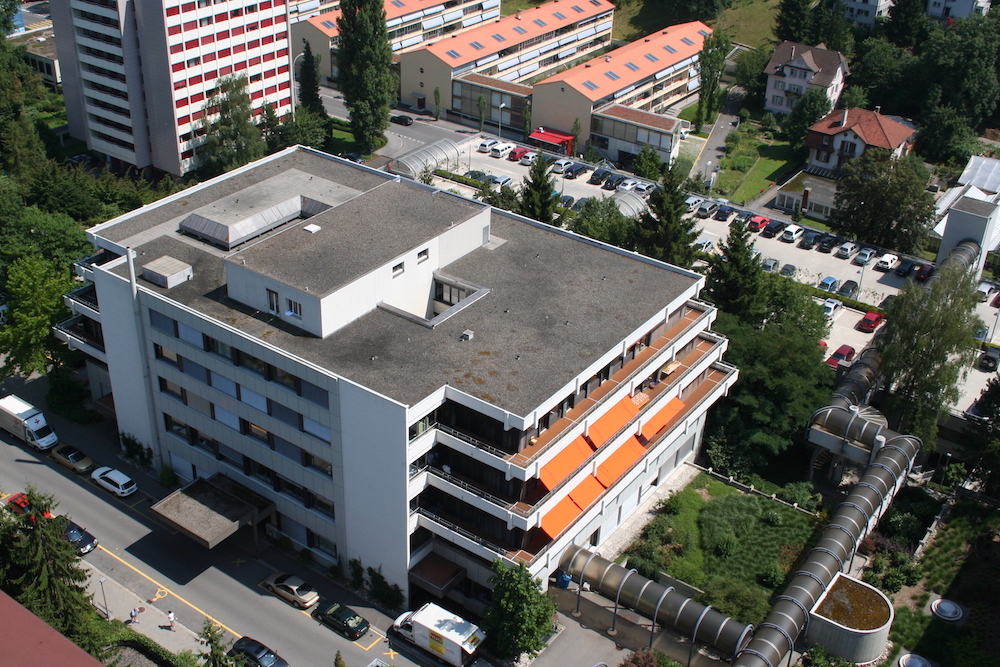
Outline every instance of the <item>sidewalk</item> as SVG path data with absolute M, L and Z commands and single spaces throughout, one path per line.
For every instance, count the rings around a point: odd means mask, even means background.
M 166 613 L 140 597 L 100 571 L 88 562 L 84 561 L 80 564 L 91 573 L 87 583 L 87 590 L 92 596 L 92 600 L 99 613 L 103 613 L 107 610 L 109 618 L 123 621 L 134 630 L 143 634 L 173 653 L 189 650 L 196 654 L 203 649 L 197 637 L 197 631 L 188 628 L 180 622 L 175 622 L 173 632 L 170 631 Z M 130 611 L 136 607 L 146 610 L 141 613 L 137 624 L 132 625 L 129 620 Z M 192 618 L 187 621 L 202 623 L 201 618 Z

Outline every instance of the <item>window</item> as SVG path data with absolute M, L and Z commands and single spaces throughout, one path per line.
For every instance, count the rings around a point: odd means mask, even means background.
M 498 33 L 492 34 L 492 38 L 499 42 L 505 42 L 506 38 L 502 35 Z
M 784 101 L 784 97 L 779 95 L 774 95 L 772 98 L 772 103 L 778 106 L 782 106 Z
M 332 476 L 332 464 L 328 461 L 317 456 L 308 453 L 304 453 L 305 459 L 305 465 L 314 469 L 322 473 L 327 476 Z
M 547 25 L 546 22 L 541 19 L 534 19 L 533 22 L 534 23 L 540 27 L 544 27 Z
M 219 422 L 236 430 L 239 430 L 240 426 L 240 421 L 237 415 L 217 405 L 213 405 L 213 416 L 214 420 Z
M 513 29 L 515 32 L 522 35 L 527 33 L 527 31 L 524 27 L 520 26 L 514 26 Z
M 242 423 L 241 428 L 242 433 L 249 436 L 266 443 L 270 444 L 270 435 L 267 430 L 253 423 L 246 420 L 241 420 Z
M 280 309 L 280 301 L 278 293 L 270 289 L 266 289 L 268 308 L 269 312 L 274 313 L 278 313 Z
M 300 429 L 300 417 L 299 413 L 281 404 L 274 401 L 268 401 L 269 407 L 269 414 L 278 420 L 296 429 Z
M 164 414 L 165 427 L 168 432 L 181 438 L 187 441 L 188 439 L 188 426 L 182 422 L 175 419 L 169 415 Z
M 650 53 L 651 54 L 645 54 L 645 58 L 651 62 L 658 62 L 659 59 L 654 55 Z
M 329 409 L 329 395 L 326 390 L 304 380 L 299 379 L 301 396 L 305 399 L 325 409 Z
M 307 492 L 303 487 L 280 475 L 275 475 L 279 491 L 288 495 L 297 500 L 302 504 L 306 503 Z
M 185 392 L 185 403 L 191 408 L 207 416 L 211 417 L 211 410 L 212 410 L 210 401 L 196 394 L 186 391 Z
M 403 274 L 405 269 L 404 263 L 400 262 L 402 263 L 397 264 L 392 267 L 392 271 L 393 277 L 396 277 Z
M 150 325 L 154 328 L 172 336 L 176 336 L 176 321 L 156 311 L 150 309 Z
M 184 391 L 181 386 L 162 377 L 158 377 L 160 391 L 183 401 L 184 399 Z
M 247 369 L 266 377 L 266 364 L 262 361 L 251 355 L 241 352 L 239 353 L 239 364 Z
M 776 80 L 774 84 L 774 89 L 777 90 L 784 90 L 785 88 L 785 82 L 781 80 Z
M 846 155 L 854 155 L 856 151 L 857 145 L 853 142 L 844 141 L 840 143 L 841 152 Z
M 620 79 L 620 76 L 613 72 L 606 72 L 605 75 L 610 79 L 613 81 Z
M 217 443 L 218 450 L 217 455 L 218 460 L 221 460 L 229 463 L 237 467 L 242 471 L 244 464 L 244 458 L 241 453 L 221 443 Z
M 671 54 L 676 54 L 677 50 L 673 47 L 669 45 L 664 45 L 664 50 Z
M 298 463 L 303 464 L 304 452 L 292 443 L 276 435 L 272 434 L 273 444 L 274 451 L 282 456 Z
M 232 361 L 233 357 L 233 348 L 229 345 L 221 342 L 213 338 L 206 337 L 206 342 L 205 349 L 210 352 L 226 359 Z
M 631 71 L 636 71 L 640 70 L 638 66 L 631 62 L 627 62 L 626 64 L 625 62 L 625 67 Z
M 274 471 L 273 471 L 264 465 L 252 459 L 248 459 L 248 469 L 247 473 L 274 488 Z
M 200 56 L 187 60 L 186 65 L 189 66 L 195 66 L 200 64 L 201 60 Z
M 456 51 L 454 50 L 450 50 L 445 53 L 451 58 L 456 59 L 460 58 L 460 54 Z
M 313 548 L 335 558 L 339 558 L 336 543 L 322 535 L 310 531 L 313 537 Z
M 593 82 L 588 80 L 589 81 L 584 81 L 582 85 L 589 90 L 593 91 L 598 89 L 598 86 L 594 83 Z
M 245 386 L 240 386 L 240 401 L 264 413 L 267 413 L 267 399 L 261 394 L 249 389 Z
M 300 380 L 297 376 L 277 368 L 273 366 L 271 380 L 292 390 L 298 392 Z
M 477 50 L 481 50 L 485 48 L 480 42 L 476 41 L 475 41 L 470 44 L 473 48 Z
M 327 443 L 331 442 L 331 433 L 329 427 L 321 424 L 307 417 L 303 416 L 302 420 L 303 422 L 302 429 L 307 433 L 311 434 Z
M 331 518 L 335 518 L 335 513 L 334 504 L 330 501 L 318 495 L 313 495 L 313 508 Z M 333 545 L 334 552 L 335 554 L 335 545 Z M 317 542 L 317 547 L 320 547 Z
M 681 40 L 683 44 L 690 46 L 694 46 L 694 43 L 690 38 L 684 37 Z
M 429 259 L 429 249 L 425 249 L 418 252 L 417 259 L 417 263 L 421 263 Z
M 566 16 L 560 12 L 556 12 L 552 15 L 556 18 L 560 20 L 565 20 Z
M 301 319 L 302 317 L 302 308 L 301 303 L 290 299 L 287 300 L 288 308 L 287 315 Z
M 573 5 L 571 8 L 578 13 L 584 13 L 584 9 L 577 5 Z
M 154 348 L 156 358 L 177 367 L 181 366 L 180 357 L 174 352 L 157 344 Z
M 335 24 L 331 21 L 327 20 L 321 22 L 321 25 L 329 29 L 333 29 Z
M 213 24 L 213 19 L 210 15 L 199 19 L 199 26 L 204 27 Z
M 205 384 L 208 384 L 208 370 L 203 366 L 185 358 L 181 365 L 182 372 L 187 375 Z
M 830 160 L 830 153 L 825 151 L 816 151 L 816 161 L 821 162 L 828 163 Z

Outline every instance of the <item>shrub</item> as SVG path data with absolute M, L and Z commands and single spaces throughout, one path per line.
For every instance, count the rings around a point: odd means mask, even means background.
M 732 159 L 732 168 L 745 173 L 750 171 L 756 162 L 756 159 L 748 156 L 737 156 Z
M 858 548 L 859 553 L 865 556 L 871 556 L 877 551 L 875 541 L 869 536 L 865 536 L 861 541 Z
M 769 610 L 769 591 L 756 584 L 743 582 L 731 577 L 713 577 L 704 586 L 706 602 L 722 613 L 732 617 L 742 623 L 757 625 L 763 620 Z
M 669 497 L 659 500 L 656 505 L 657 509 L 665 514 L 673 516 L 678 514 L 681 510 L 682 504 L 678 493 L 672 493 Z
M 161 484 L 169 488 L 176 486 L 178 482 L 178 478 L 175 472 L 171 466 L 165 464 L 161 466 L 159 473 L 159 477 Z
M 778 497 L 790 503 L 796 504 L 800 507 L 809 511 L 815 511 L 818 507 L 821 500 L 821 496 L 813 491 L 813 485 L 809 482 L 795 482 L 784 486 L 778 494 Z
M 720 498 L 716 498 L 704 508 L 700 514 L 698 522 L 701 532 L 703 549 L 718 550 L 723 542 L 734 541 L 754 528 L 762 512 L 760 500 L 757 496 L 738 494 L 734 494 Z
M 785 571 L 776 563 L 771 563 L 758 576 L 759 583 L 769 589 L 775 589 L 783 583 L 786 575 Z
M 890 563 L 889 555 L 885 553 L 880 553 L 872 560 L 871 571 L 880 576 L 884 574 L 888 570 Z
M 768 526 L 775 527 L 782 525 L 782 518 L 781 514 L 775 511 L 768 511 L 764 516 L 764 521 Z
M 348 564 L 349 568 L 349 582 L 351 587 L 355 590 L 361 590 L 364 586 L 364 569 L 360 560 L 356 558 L 350 560 Z
M 303 548 L 299 553 L 299 557 L 302 562 L 307 565 L 311 565 L 314 561 L 314 556 L 311 550 L 307 548 Z
M 718 555 L 724 558 L 729 558 L 735 555 L 738 550 L 738 543 L 735 536 L 725 536 L 717 545 L 716 548 Z
M 880 588 L 885 592 L 891 594 L 897 593 L 903 586 L 905 582 L 905 577 L 902 571 L 898 569 L 890 569 L 882 579 Z

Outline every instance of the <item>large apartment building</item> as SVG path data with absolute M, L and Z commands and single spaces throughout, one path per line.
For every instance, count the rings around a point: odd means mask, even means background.
M 701 276 L 455 195 L 296 146 L 88 230 L 98 252 L 76 266 L 88 283 L 65 297 L 75 316 L 57 327 L 57 336 L 87 353 L 91 390 L 116 408 L 119 427 L 153 449 L 157 465 L 170 465 L 184 481 L 213 476 L 272 503 L 259 519 L 269 532 L 280 532 L 327 564 L 357 558 L 417 598 L 447 597 L 481 611 L 493 559 L 525 563 L 538 577 L 552 574 L 570 544 L 598 546 L 632 513 L 647 494 L 700 448 L 706 411 L 737 379 L 737 370 L 721 360 L 728 340 L 709 330 L 717 311 L 697 297 L 705 282 Z
M 51 4 L 70 132 L 112 162 L 144 168 L 151 167 L 172 174 L 183 174 L 194 167 L 206 101 L 213 93 L 221 76 L 244 76 L 255 111 L 271 102 L 280 116 L 291 110 L 287 14 L 284 0 L 71 0 Z

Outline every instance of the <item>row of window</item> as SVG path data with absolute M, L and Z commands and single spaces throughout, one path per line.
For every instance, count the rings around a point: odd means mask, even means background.
M 277 492 L 283 493 L 297 500 L 309 509 L 313 509 L 335 520 L 335 508 L 333 502 L 321 496 L 301 485 L 281 475 L 253 459 L 201 433 L 164 412 L 164 424 L 167 432 L 183 440 L 192 446 L 208 452 L 218 460 L 227 462 L 241 470 L 245 475 L 254 477 L 266 483 Z M 328 476 L 332 476 L 332 467 L 329 463 L 312 456 L 316 463 L 305 463 L 307 454 L 289 443 L 290 447 L 302 453 L 301 461 L 285 452 L 278 452 L 290 459 L 298 461 L 304 466 L 312 467 Z
M 288 72 L 289 68 L 287 64 L 282 66 L 255 74 L 248 77 L 248 82 L 251 84 L 259 82 L 265 78 L 270 79 Z M 180 90 L 190 85 L 192 86 L 200 84 L 205 81 L 204 75 L 199 74 L 186 79 L 182 79 L 174 82 L 174 90 Z M 239 63 L 234 64 L 231 71 L 240 71 L 248 67 L 248 62 L 244 61 Z M 214 91 L 214 89 L 205 92 L 209 97 Z
M 294 392 L 303 398 L 325 409 L 329 409 L 329 396 L 327 391 L 292 374 L 264 362 L 251 355 L 217 340 L 154 310 L 150 310 L 150 323 L 153 328 L 179 339 L 197 348 L 217 355 L 236 365 L 253 372 L 268 380 Z
M 236 44 L 231 49 L 227 48 L 216 52 L 205 53 L 187 60 L 175 63 L 171 66 L 172 72 L 179 72 L 188 67 L 193 67 L 213 62 L 220 58 L 224 58 L 246 51 L 246 44 Z M 287 57 L 288 49 L 284 48 L 276 51 L 269 51 L 247 60 L 250 65 L 256 65 L 262 62 L 269 62 L 277 58 Z M 204 75 L 206 81 L 231 73 L 233 66 L 222 67 L 222 73 L 218 71 L 213 71 Z
M 188 50 L 199 49 L 210 44 L 230 38 L 230 31 L 226 30 L 214 35 L 208 35 L 172 45 L 169 50 L 172 55 Z M 287 30 L 273 35 L 268 35 L 258 39 L 251 40 L 234 45 L 232 50 L 226 48 L 219 51 L 218 57 L 226 57 L 234 53 L 240 53 L 248 49 L 252 49 L 278 41 L 286 40 Z
M 213 114 L 218 111 L 218 107 L 213 107 L 207 110 L 205 109 L 198 109 L 189 114 L 178 117 L 177 122 L 178 127 L 182 127 L 190 123 L 199 121 L 206 113 Z M 275 86 L 268 87 L 267 94 L 275 94 L 279 91 L 289 90 L 290 86 L 290 82 L 286 80 Z M 274 103 L 276 110 L 291 105 L 290 97 L 285 97 Z M 255 100 L 262 99 L 265 94 L 265 90 L 259 90 L 250 94 L 251 100 Z M 263 110 L 263 105 L 254 108 L 253 112 L 255 116 L 260 115 Z
M 188 12 L 193 11 L 197 8 L 205 8 L 217 4 L 223 4 L 230 0 L 197 0 L 197 5 L 194 1 L 175 6 L 166 9 L 166 15 L 169 17 Z M 254 4 L 232 10 L 231 15 L 238 16 L 257 12 L 258 10 L 262 11 L 286 4 L 284 0 L 265 0 L 258 4 Z
M 252 31 L 285 22 L 287 18 L 283 13 L 274 17 L 265 18 L 258 22 L 250 23 L 240 26 L 235 26 L 229 30 L 222 31 L 233 36 L 243 35 L 245 31 Z M 188 22 L 168 27 L 168 35 L 172 36 L 191 31 L 199 27 L 206 27 L 212 23 L 202 23 L 199 21 L 190 21 Z M 221 14 L 214 19 L 217 21 L 228 20 L 229 16 L 225 14 Z M 226 16 L 220 20 L 219 16 Z

